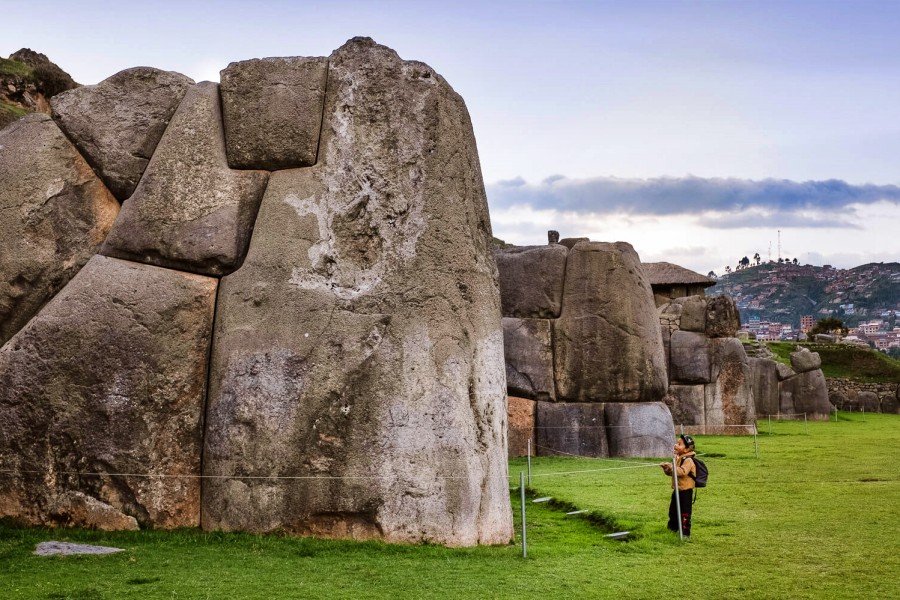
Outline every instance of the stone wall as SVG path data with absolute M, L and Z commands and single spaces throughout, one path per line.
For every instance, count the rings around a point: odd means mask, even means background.
M 564 239 L 557 243 L 555 238 L 546 246 L 515 247 L 495 251 L 500 280 L 508 394 L 510 398 L 510 422 L 515 418 L 517 440 L 523 436 L 522 428 L 531 422 L 535 454 L 587 456 L 667 456 L 671 451 L 673 428 L 669 409 L 662 403 L 667 387 L 664 356 L 652 292 L 635 250 L 627 243 L 599 243 L 584 239 Z M 510 444 L 510 456 L 522 455 L 522 444 Z
M 53 98 L 51 117 L 31 115 L 0 132 L 0 231 L 6 246 L 0 256 L 0 431 L 0 515 L 35 524 L 112 528 L 201 526 L 206 529 L 288 532 L 321 536 L 459 545 L 508 542 L 512 536 L 506 457 L 507 424 L 500 300 L 490 248 L 491 228 L 471 123 L 463 101 L 439 74 L 365 38 L 355 38 L 329 56 L 262 59 L 233 63 L 223 70 L 221 86 L 142 66 Z
M 893 414 L 900 414 L 900 383 L 878 383 L 862 382 L 844 378 L 826 377 L 830 403 L 840 410 L 874 412 Z
M 672 411 L 676 427 L 686 433 L 735 435 L 755 432 L 756 414 L 752 389 L 753 371 L 742 344 L 735 336 L 740 325 L 737 307 L 728 296 L 709 297 L 695 295 L 675 299 L 660 306 L 658 311 L 670 385 L 666 401 Z

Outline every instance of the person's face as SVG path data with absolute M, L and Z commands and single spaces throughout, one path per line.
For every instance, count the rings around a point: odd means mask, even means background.
M 676 442 L 674 446 L 674 450 L 676 454 L 683 454 L 686 452 L 686 448 L 683 441 L 679 438 Z

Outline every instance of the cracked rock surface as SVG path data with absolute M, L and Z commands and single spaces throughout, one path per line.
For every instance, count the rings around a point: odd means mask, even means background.
M 52 97 L 51 105 L 54 118 L 87 159 L 98 171 L 106 184 L 119 200 L 125 200 L 133 193 L 170 120 L 193 80 L 181 74 L 148 67 L 134 67 L 115 74 L 96 85 L 80 87 Z
M 215 279 L 99 256 L 92 258 L 70 283 L 0 350 L 0 416 L 0 469 L 20 474 L 0 486 L 0 517 L 12 517 L 30 524 L 73 523 L 91 527 L 133 529 L 132 517 L 140 524 L 166 528 L 199 525 L 201 430 L 216 283 Z M 168 477 L 140 477 L 127 474 L 164 474 Z
M 34 112 L 0 131 L 0 284 L 0 346 L 26 324 L 35 313 L 76 274 L 101 245 L 119 210 L 118 203 L 49 116 Z
M 649 283 L 632 246 L 624 242 L 608 243 L 582 241 L 575 244 L 569 251 L 566 266 L 564 301 L 561 315 L 553 327 L 553 342 L 555 353 L 555 375 L 557 398 L 569 401 L 631 402 L 653 402 L 661 400 L 667 390 L 667 374 L 657 310 Z
M 218 87 L 215 83 L 203 82 L 190 88 L 174 115 L 133 195 L 126 201 L 102 249 L 104 255 L 208 275 L 221 275 L 233 271 L 243 259 L 268 177 L 266 171 L 234 170 L 227 166 Z
M 486 200 L 470 120 L 462 100 L 438 74 L 422 63 L 401 60 L 393 51 L 364 38 L 354 38 L 331 55 L 319 162 L 313 167 L 275 172 L 266 190 L 246 260 L 238 270 L 222 279 L 215 331 L 203 472 L 223 478 L 204 480 L 202 523 L 208 529 L 290 532 L 335 537 L 460 545 L 508 542 L 512 536 L 506 457 L 506 402 L 499 301 Z M 297 479 L 243 480 L 242 475 L 267 475 Z

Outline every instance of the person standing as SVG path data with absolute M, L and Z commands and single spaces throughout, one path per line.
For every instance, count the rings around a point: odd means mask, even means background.
M 695 442 L 691 436 L 681 435 L 676 442 L 674 449 L 677 490 L 673 482 L 673 491 L 669 508 L 668 529 L 677 533 L 679 529 L 679 522 L 678 507 L 675 494 L 679 495 L 681 513 L 680 517 L 681 521 L 682 532 L 685 537 L 690 537 L 691 525 L 693 492 L 695 487 L 695 479 L 697 471 L 694 459 L 695 453 Z M 672 462 L 665 462 L 660 464 L 665 474 L 672 478 Z

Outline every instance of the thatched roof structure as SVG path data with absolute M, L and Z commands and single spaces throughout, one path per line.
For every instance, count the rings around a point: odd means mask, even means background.
M 715 285 L 715 281 L 707 277 L 678 265 L 666 262 L 657 262 L 653 263 L 643 263 L 642 266 L 649 279 L 651 286 L 684 285 L 701 285 L 704 287 L 709 287 Z

